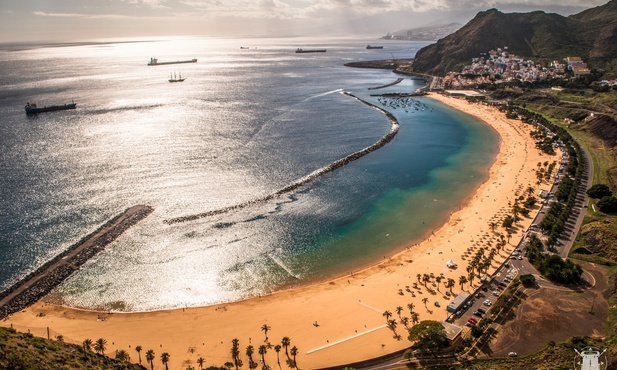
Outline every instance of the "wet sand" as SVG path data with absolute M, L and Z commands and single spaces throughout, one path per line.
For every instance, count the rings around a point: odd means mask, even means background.
M 149 348 L 156 353 L 155 368 L 161 368 L 159 357 L 162 352 L 170 353 L 169 369 L 183 369 L 196 363 L 196 358 L 203 357 L 208 365 L 221 366 L 232 359 L 230 353 L 232 338 L 240 341 L 240 357 L 248 369 L 245 347 L 250 344 L 255 347 L 254 360 L 259 361 L 258 347 L 266 342 L 261 327 L 266 323 L 271 329 L 267 332 L 271 345 L 280 344 L 281 338 L 287 335 L 298 349 L 297 366 L 303 369 L 313 369 L 351 363 L 388 354 L 408 347 L 410 343 L 403 325 L 399 323 L 394 332 L 386 326 L 385 310 L 392 312 L 392 319 L 400 320 L 395 309 L 399 306 L 404 309 L 400 316 L 410 317 L 407 305 L 412 302 L 420 319 L 444 320 L 447 316 L 445 308 L 450 299 L 446 297 L 443 281 L 438 292 L 432 295 L 421 283 L 418 290 L 412 287 L 418 274 L 432 274 L 456 280 L 453 293 L 460 293 L 459 277 L 466 274 L 467 258 L 489 241 L 498 241 L 497 233 L 506 233 L 501 227 L 491 232 L 490 223 L 497 222 L 507 214 L 509 203 L 536 183 L 535 169 L 538 162 L 558 159 L 540 154 L 529 134 L 530 127 L 516 120 L 509 120 L 496 109 L 432 94 L 433 98 L 481 119 L 498 131 L 502 139 L 495 162 L 489 171 L 489 177 L 458 211 L 454 211 L 447 222 L 426 240 L 416 245 L 400 246 L 402 253 L 386 257 L 374 266 L 334 280 L 238 302 L 214 306 L 142 313 L 114 314 L 78 310 L 46 304 L 42 301 L 11 317 L 1 325 L 13 324 L 19 330 L 30 329 L 34 335 L 46 336 L 46 327 L 64 336 L 65 340 L 81 343 L 85 338 L 108 340 L 107 355 L 124 348 L 136 361 L 135 345 L 143 346 L 142 359 Z M 277 357 L 272 348 L 265 355 L 266 364 L 277 367 Z M 506 250 L 510 252 L 521 237 L 520 232 L 512 236 Z M 506 258 L 505 250 L 493 262 L 493 269 Z M 445 264 L 450 258 L 459 264 L 457 269 L 448 269 Z M 521 231 L 530 225 L 531 219 L 526 217 L 520 224 Z M 282 368 L 287 368 L 284 348 L 280 354 Z M 410 285 L 415 297 L 405 290 Z M 395 333 L 401 336 L 402 341 L 395 338 Z M 462 289 L 471 290 L 468 283 Z M 436 300 L 441 307 L 434 306 Z

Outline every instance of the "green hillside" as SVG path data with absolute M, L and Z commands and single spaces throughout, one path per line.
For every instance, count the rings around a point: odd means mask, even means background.
M 0 327 L 0 369 L 48 370 L 67 369 L 88 369 L 140 370 L 145 370 L 142 366 L 110 358 L 85 349 L 79 346 L 56 340 L 50 340 L 34 336 L 28 333 L 21 333 L 9 328 Z

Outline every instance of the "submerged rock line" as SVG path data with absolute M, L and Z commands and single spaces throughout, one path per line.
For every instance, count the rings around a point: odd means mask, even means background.
M 146 205 L 137 205 L 127 209 L 98 228 L 34 271 L 4 291 L 0 295 L 0 320 L 31 305 L 49 293 L 54 288 L 60 284 L 88 260 L 97 254 L 129 228 L 148 216 L 155 209 Z
M 289 193 L 308 183 L 325 174 L 333 171 L 380 148 L 392 140 L 399 130 L 399 124 L 397 120 L 391 113 L 348 92 L 344 92 L 344 94 L 384 113 L 391 123 L 391 128 L 389 132 L 373 144 L 361 150 L 348 155 L 324 167 L 320 168 L 282 188 L 273 193 L 243 203 L 219 209 L 192 215 L 183 216 L 163 221 L 168 224 L 172 224 L 196 220 L 207 217 L 245 208 L 260 203 L 273 199 L 284 194 Z

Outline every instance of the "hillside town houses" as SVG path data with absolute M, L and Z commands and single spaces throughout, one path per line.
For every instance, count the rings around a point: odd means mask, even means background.
M 563 63 L 556 59 L 548 66 L 544 66 L 508 52 L 508 46 L 490 51 L 477 58 L 473 58 L 470 65 L 465 66 L 461 73 L 450 72 L 443 80 L 444 86 L 448 88 L 455 88 L 484 83 L 504 83 L 516 81 L 532 81 L 563 78 L 567 78 L 573 75 L 577 77 L 583 75 L 590 74 L 590 70 L 580 57 L 568 57 L 564 59 Z

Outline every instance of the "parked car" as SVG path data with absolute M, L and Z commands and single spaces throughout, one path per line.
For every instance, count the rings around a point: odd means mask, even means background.
M 483 309 L 481 308 L 478 308 L 477 311 L 483 314 L 484 314 L 487 312 Z
M 509 352 L 508 355 L 510 357 L 516 357 L 518 356 L 516 352 Z
M 482 313 L 478 311 L 474 311 L 473 314 L 474 315 L 478 317 L 482 317 L 483 314 Z

